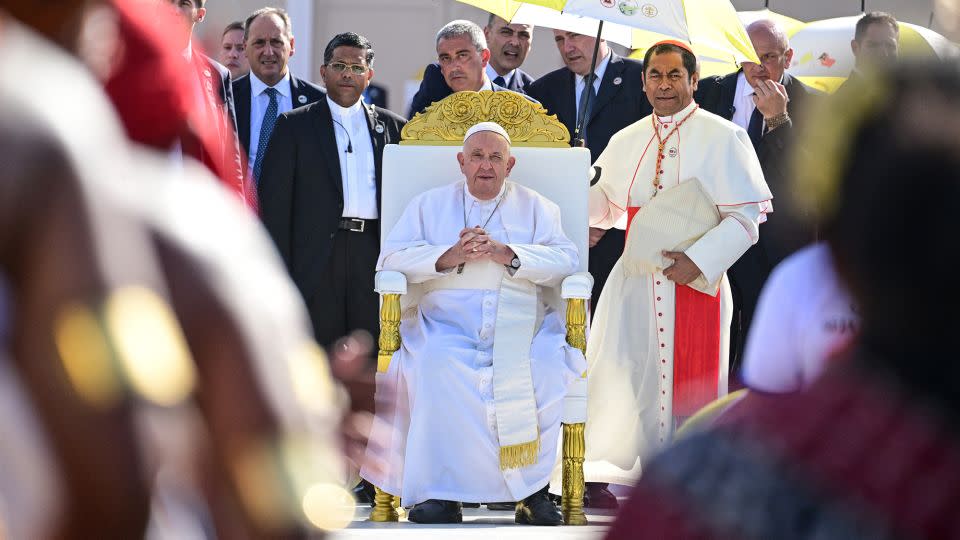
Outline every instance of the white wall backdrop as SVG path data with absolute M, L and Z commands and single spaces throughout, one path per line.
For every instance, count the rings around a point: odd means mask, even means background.
M 425 64 L 435 59 L 434 34 L 444 23 L 457 18 L 470 19 L 483 25 L 487 19 L 485 12 L 452 0 L 207 0 L 207 20 L 198 27 L 201 39 L 210 49 L 217 44 L 222 30 L 230 21 L 243 19 L 255 9 L 268 5 L 282 7 L 288 10 L 293 18 L 296 41 L 296 52 L 292 63 L 295 74 L 317 82 L 324 46 L 338 32 L 353 31 L 362 34 L 372 41 L 376 50 L 375 81 L 389 89 L 389 107 L 402 114 L 406 113 L 406 87 L 414 83 Z M 807 21 L 861 13 L 861 0 L 769 0 L 769 9 Z M 925 26 L 931 25 L 934 0 L 866 0 L 866 9 L 889 11 L 901 20 Z M 534 32 L 534 43 L 523 69 L 536 77 L 562 66 L 549 29 L 539 28 Z M 733 0 L 737 10 L 763 9 L 764 0 Z M 940 31 L 939 23 L 933 20 L 932 29 Z

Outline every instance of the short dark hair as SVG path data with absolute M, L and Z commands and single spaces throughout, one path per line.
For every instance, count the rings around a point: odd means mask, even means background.
M 688 71 L 688 77 L 692 77 L 698 70 L 698 64 L 696 56 L 688 50 L 676 45 L 668 43 L 661 43 L 649 48 L 645 53 L 643 63 L 644 77 L 646 74 L 649 63 L 653 55 L 673 52 L 681 55 L 684 68 Z
M 885 12 L 875 11 L 867 13 L 860 18 L 856 24 L 854 40 L 860 42 L 863 38 L 869 26 L 875 23 L 889 24 L 899 36 L 899 24 L 894 16 Z
M 494 23 L 496 18 L 498 18 L 497 14 L 490 13 L 486 26 L 487 27 L 492 27 Z
M 332 59 L 335 48 L 343 46 L 358 48 L 366 50 L 365 58 L 368 67 L 372 67 L 375 54 L 371 42 L 365 37 L 353 32 L 348 32 L 335 35 L 327 45 L 324 51 L 324 64 L 329 64 Z
M 283 22 L 285 35 L 290 39 L 292 36 L 292 23 L 288 13 L 284 9 L 276 7 L 265 7 L 257 10 L 247 17 L 243 25 L 244 33 L 244 42 L 248 39 L 250 25 L 259 17 L 267 15 L 277 15 Z
M 225 36 L 229 32 L 236 30 L 244 31 L 244 23 L 239 21 L 234 21 L 227 25 L 223 31 L 221 37 Z
M 194 0 L 194 4 L 195 4 L 197 8 L 202 8 L 205 6 L 206 0 Z

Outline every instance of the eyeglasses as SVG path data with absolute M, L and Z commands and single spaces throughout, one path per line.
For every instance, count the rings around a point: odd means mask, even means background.
M 368 71 L 368 67 L 363 65 L 357 64 L 347 64 L 340 62 L 334 62 L 326 65 L 333 70 L 338 73 L 342 73 L 346 70 L 349 69 L 352 74 L 357 75 L 364 75 Z

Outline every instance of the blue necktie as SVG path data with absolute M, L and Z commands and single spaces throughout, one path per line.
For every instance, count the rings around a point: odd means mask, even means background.
M 751 115 L 747 130 L 749 136 L 755 149 L 757 149 L 762 138 L 763 120 L 762 113 L 756 107 Z
M 259 183 L 263 159 L 269 141 L 277 120 L 279 106 L 277 97 L 278 91 L 274 88 L 268 88 L 263 92 L 268 95 L 270 100 L 262 120 L 258 141 L 257 154 L 254 165 L 254 179 L 257 184 Z
M 493 81 L 493 84 L 498 85 L 496 86 L 506 87 L 506 83 L 505 79 L 501 76 L 498 75 Z
M 590 111 L 595 103 L 597 95 L 593 84 L 586 86 L 580 97 L 577 110 L 578 112 L 578 125 L 581 125 L 580 137 L 586 142 L 587 124 L 590 118 Z M 583 80 L 585 85 L 589 82 L 585 77 Z M 588 104 L 587 102 L 588 92 L 590 97 Z

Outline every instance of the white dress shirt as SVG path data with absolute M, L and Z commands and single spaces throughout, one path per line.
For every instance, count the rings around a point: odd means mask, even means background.
M 512 70 L 505 75 L 501 76 L 496 71 L 490 63 L 488 63 L 485 69 L 487 77 L 491 82 L 499 76 L 504 79 L 504 84 L 500 85 L 505 88 L 509 88 L 512 79 L 516 74 L 516 69 Z
M 596 77 L 593 84 L 595 92 L 599 95 L 599 89 L 609 62 L 611 58 L 612 52 L 609 52 L 603 59 L 599 60 L 595 70 Z M 581 96 L 586 85 L 586 77 L 576 74 L 575 77 L 575 106 L 577 107 L 576 111 L 579 116 L 579 107 Z
M 344 206 L 342 217 L 378 219 L 375 159 L 367 119 L 367 114 L 361 99 L 349 108 L 341 107 L 327 96 L 326 100 L 329 106 L 334 122 L 333 127 L 338 147 L 340 170 L 343 184 Z
M 753 98 L 755 92 L 753 88 L 747 81 L 743 72 L 741 71 L 738 76 L 734 100 L 733 105 L 735 109 L 731 121 L 743 128 L 744 130 L 748 130 L 748 128 L 751 116 L 756 108 Z
M 269 105 L 270 97 L 264 92 L 269 86 L 263 82 L 251 71 L 249 75 L 251 87 L 250 128 L 249 167 L 250 178 L 253 178 L 253 169 L 259 149 L 260 132 L 264 115 Z M 278 116 L 293 109 L 289 71 L 274 87 L 278 93 Z

